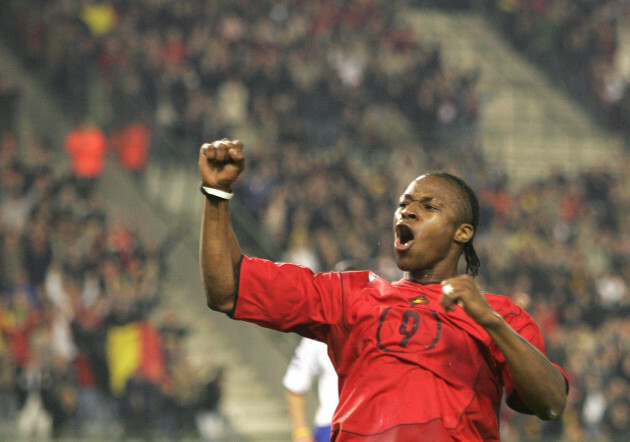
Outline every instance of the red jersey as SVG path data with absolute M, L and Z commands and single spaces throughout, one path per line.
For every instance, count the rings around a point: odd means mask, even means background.
M 74 128 L 69 134 L 66 139 L 66 150 L 72 161 L 72 169 L 76 176 L 83 178 L 98 178 L 101 174 L 104 168 L 107 145 L 107 139 L 101 130 L 94 126 Z
M 441 284 L 425 285 L 404 280 L 391 283 L 368 271 L 315 273 L 305 267 L 245 257 L 241 264 L 237 300 L 231 316 L 277 330 L 296 333 L 325 342 L 332 362 L 339 376 L 339 404 L 332 422 L 332 441 L 362 440 L 394 441 L 499 440 L 499 410 L 504 388 L 510 405 L 520 411 L 528 411 L 516 395 L 505 358 L 487 332 L 459 308 L 447 314 L 440 304 Z M 537 325 L 527 313 L 505 296 L 486 294 L 487 301 L 517 332 L 544 353 L 543 338 Z

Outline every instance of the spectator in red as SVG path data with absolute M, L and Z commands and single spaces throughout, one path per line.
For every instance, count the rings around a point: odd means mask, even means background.
M 145 168 L 147 160 L 151 137 L 149 128 L 143 122 L 132 122 L 125 127 L 113 134 L 110 139 L 110 143 L 112 147 L 117 153 L 120 164 L 133 175 L 135 179 L 140 179 Z
M 73 176 L 76 181 L 79 191 L 80 196 L 87 198 L 91 193 L 103 171 L 107 146 L 107 139 L 102 130 L 86 119 L 81 125 L 71 130 L 67 135 L 65 147 L 70 158 Z

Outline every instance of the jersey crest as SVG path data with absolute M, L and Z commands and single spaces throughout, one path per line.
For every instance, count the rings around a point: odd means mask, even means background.
M 408 298 L 411 305 L 425 305 L 429 303 L 429 300 L 423 295 L 419 295 L 413 298 Z

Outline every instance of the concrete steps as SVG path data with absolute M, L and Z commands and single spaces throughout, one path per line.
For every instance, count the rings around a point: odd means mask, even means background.
M 512 48 L 484 17 L 473 13 L 448 14 L 441 11 L 417 10 L 405 14 L 403 18 L 415 28 L 420 41 L 437 43 L 443 48 L 445 64 L 461 71 L 480 70 L 478 91 L 482 98 L 481 143 L 489 161 L 509 172 L 514 187 L 519 187 L 546 174 L 551 168 L 559 168 L 570 175 L 592 165 L 609 164 L 619 158 L 621 146 L 620 140 L 601 130 L 571 98 L 553 86 L 548 78 L 538 69 Z
M 287 413 L 284 396 L 278 394 L 279 386 L 270 385 L 255 366 L 244 358 L 238 346 L 229 337 L 225 330 L 221 330 L 223 321 L 218 321 L 220 314 L 212 312 L 203 305 L 203 301 L 198 302 L 182 302 L 192 296 L 182 290 L 182 284 L 178 282 L 172 286 L 171 298 L 173 306 L 177 306 L 178 316 L 187 318 L 197 325 L 191 332 L 187 339 L 187 352 L 190 356 L 191 362 L 195 367 L 223 367 L 225 374 L 223 396 L 219 408 L 229 423 L 224 429 L 221 440 L 232 441 L 232 440 L 253 441 L 259 440 L 278 441 L 290 440 L 291 425 Z M 278 366 L 278 371 L 283 373 L 285 366 Z

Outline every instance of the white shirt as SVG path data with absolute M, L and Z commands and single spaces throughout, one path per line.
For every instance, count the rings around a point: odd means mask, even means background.
M 319 405 L 315 414 L 314 424 L 318 427 L 327 426 L 331 424 L 333 414 L 338 404 L 338 382 L 337 375 L 327 353 L 327 345 L 318 341 L 302 338 L 287 369 L 283 381 L 284 387 L 296 394 L 304 394 L 311 389 L 314 378 L 318 377 L 318 389 Z

